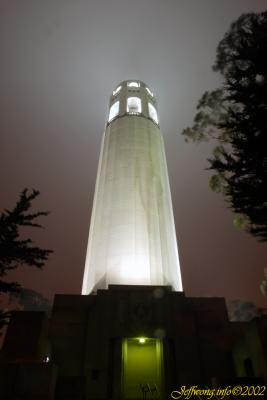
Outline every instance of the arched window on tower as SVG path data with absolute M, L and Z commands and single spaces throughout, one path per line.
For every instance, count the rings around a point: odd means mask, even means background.
M 131 114 L 137 114 L 141 113 L 141 99 L 137 97 L 129 97 L 127 100 L 127 112 Z
M 149 116 L 157 125 L 159 121 L 158 122 L 158 117 L 157 112 L 154 106 L 150 103 L 148 103 Z
M 113 92 L 113 96 L 117 95 L 120 91 L 121 90 L 121 86 L 118 86 Z
M 119 101 L 116 101 L 110 108 L 109 116 L 108 121 L 109 122 L 115 118 L 119 113 Z
M 135 81 L 130 81 L 132 82 L 127 82 L 127 86 L 129 87 L 136 88 L 140 87 L 140 83 Z
M 147 93 L 148 92 L 151 97 L 153 97 L 153 93 L 151 91 L 147 86 L 146 88 Z

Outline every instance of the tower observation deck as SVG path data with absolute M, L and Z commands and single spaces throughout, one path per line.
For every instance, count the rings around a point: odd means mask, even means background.
M 82 294 L 88 294 L 97 289 L 107 288 L 109 284 L 132 285 L 170 285 L 175 291 L 182 291 L 182 285 L 169 183 L 163 139 L 160 131 L 156 101 L 154 95 L 146 84 L 140 81 L 129 80 L 121 83 L 114 90 L 110 100 L 108 119 L 102 141 L 90 228 L 82 290 Z

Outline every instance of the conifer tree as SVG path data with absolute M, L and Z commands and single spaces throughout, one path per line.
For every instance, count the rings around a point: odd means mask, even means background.
M 251 13 L 242 15 L 234 22 L 217 47 L 216 61 L 213 69 L 221 74 L 223 79 L 221 86 L 212 92 L 205 92 L 199 102 L 193 126 L 185 129 L 183 133 L 187 141 L 199 142 L 206 140 L 214 140 L 215 144 L 212 157 L 209 159 L 210 169 L 215 172 L 210 181 L 210 187 L 217 192 L 221 191 L 232 209 L 236 214 L 234 221 L 235 225 L 242 227 L 261 241 L 267 241 L 267 98 L 267 11 L 260 13 Z
M 18 292 L 20 289 L 20 285 L 15 282 L 8 282 L 4 280 L 8 273 L 22 265 L 32 266 L 38 268 L 42 268 L 49 255 L 52 251 L 47 249 L 43 249 L 33 245 L 33 242 L 31 238 L 21 239 L 19 229 L 22 227 L 30 227 L 43 228 L 40 224 L 36 222 L 38 217 L 48 215 L 48 212 L 39 211 L 31 214 L 29 211 L 32 205 L 32 201 L 39 195 L 39 191 L 33 190 L 30 194 L 27 189 L 24 188 L 16 205 L 12 210 L 6 210 L 0 214 L 0 293 L 5 293 Z M 0 327 L 4 325 L 9 314 L 0 310 Z

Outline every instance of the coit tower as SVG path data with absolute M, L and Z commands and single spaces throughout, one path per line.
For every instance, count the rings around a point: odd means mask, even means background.
M 109 284 L 130 285 L 168 285 L 177 291 L 182 291 L 182 285 L 170 191 L 163 139 L 159 124 L 156 100 L 150 88 L 144 83 L 140 81 L 129 80 L 121 83 L 115 88 L 110 99 L 108 119 L 102 141 L 90 228 L 82 290 L 82 294 L 88 294 L 98 289 L 107 288 Z

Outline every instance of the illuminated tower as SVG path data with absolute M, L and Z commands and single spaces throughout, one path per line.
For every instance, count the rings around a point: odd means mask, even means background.
M 0 398 L 46 399 L 123 400 L 164 400 L 168 398 L 179 399 L 179 388 L 193 386 L 212 388 L 230 382 L 238 387 L 244 383 L 267 384 L 267 359 L 263 349 L 267 348 L 266 318 L 257 318 L 250 322 L 229 323 L 224 298 L 213 298 L 185 297 L 182 288 L 167 170 L 162 136 L 159 128 L 156 104 L 153 94 L 144 83 L 137 81 L 127 81 L 121 83 L 114 91 L 110 101 L 109 116 L 102 143 L 90 230 L 82 294 L 92 294 L 87 296 L 79 294 L 56 294 L 50 320 L 43 311 L 13 311 L 0 357 Z
M 109 284 L 132 285 L 170 285 L 175 291 L 182 291 L 182 285 L 178 255 L 174 222 L 164 146 L 158 120 L 156 101 L 151 90 L 141 81 L 124 81 L 114 90 L 110 100 L 109 115 L 105 131 L 103 137 L 97 177 L 82 290 L 82 294 L 88 294 L 96 289 L 107 288 Z

